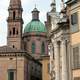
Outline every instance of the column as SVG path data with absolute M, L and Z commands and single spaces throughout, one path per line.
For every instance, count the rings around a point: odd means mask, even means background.
M 55 64 L 54 62 L 55 66 L 55 80 L 60 80 L 60 56 L 59 47 L 57 43 L 58 42 L 54 42 L 54 52 Z
M 72 63 L 71 62 L 72 58 L 71 60 L 72 56 L 71 58 L 71 51 L 70 42 L 71 41 L 67 40 L 67 49 L 68 53 L 67 51 L 69 61 L 68 59 L 68 80 L 72 80 L 72 72 L 71 69 L 72 71 L 71 67 Z
M 55 76 L 54 75 L 54 67 L 53 54 L 53 47 L 51 43 L 50 45 L 50 76 L 51 80 L 53 80 Z
M 68 80 L 68 76 L 67 63 L 67 58 L 66 54 L 67 54 L 66 41 L 64 39 L 61 43 L 61 48 L 62 60 L 62 80 Z

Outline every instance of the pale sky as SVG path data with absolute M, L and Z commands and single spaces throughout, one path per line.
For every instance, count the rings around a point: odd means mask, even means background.
M 29 22 L 30 22 L 32 15 L 31 17 L 31 12 L 33 9 L 36 3 L 38 9 L 40 12 L 40 19 L 44 24 L 44 22 L 46 19 L 46 14 L 49 10 L 50 12 L 50 6 L 51 0 L 22 0 L 22 6 L 24 11 L 23 12 L 23 17 L 24 23 L 23 27 L 25 27 L 25 25 Z M 7 10 L 9 5 L 9 1 L 11 0 L 0 0 L 0 46 L 6 45 L 7 43 L 7 30 L 8 26 L 7 28 L 7 22 L 6 22 L 8 15 L 8 10 Z M 60 0 L 56 0 L 57 4 L 57 11 L 61 10 L 60 9 Z

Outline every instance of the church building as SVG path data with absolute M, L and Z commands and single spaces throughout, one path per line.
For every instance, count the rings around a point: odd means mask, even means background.
M 7 27 L 8 31 L 7 40 L 7 45 L 5 46 L 0 47 L 0 80 L 50 80 L 49 77 L 48 67 L 49 63 L 48 47 L 47 36 L 47 30 L 45 26 L 39 19 L 39 13 L 40 13 L 36 7 L 33 9 L 32 14 L 32 19 L 25 27 L 23 32 L 22 29 L 23 31 L 23 26 L 24 22 L 22 16 L 23 9 L 21 4 L 21 0 L 10 0 L 10 3 L 8 9 L 9 15 L 7 19 Z
M 51 11 L 47 13 L 47 18 L 46 25 L 48 29 L 48 37 L 50 52 L 50 68 L 51 80 L 80 80 L 80 23 L 79 25 L 80 21 L 80 0 L 67 0 L 66 5 L 65 7 L 64 1 L 66 0 L 61 0 L 61 10 L 59 14 L 56 10 L 56 0 L 50 0 L 52 1 L 51 4 Z

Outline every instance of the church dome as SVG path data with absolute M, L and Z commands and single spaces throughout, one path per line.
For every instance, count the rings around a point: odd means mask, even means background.
M 47 32 L 47 30 L 43 23 L 38 20 L 33 20 L 27 24 L 24 30 L 24 33 L 29 32 Z

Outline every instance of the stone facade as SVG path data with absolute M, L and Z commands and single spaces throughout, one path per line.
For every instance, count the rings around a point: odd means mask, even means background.
M 22 50 L 19 50 L 6 46 L 2 47 L 0 47 L 0 68 L 1 72 L 0 70 L 1 75 L 0 73 L 0 79 L 5 80 L 5 79 L 10 80 L 38 80 L 36 79 L 41 80 L 42 80 L 42 64 L 38 61 L 36 60 L 32 57 L 26 52 Z M 14 72 L 14 74 L 12 78 L 11 74 L 8 73 L 10 72 Z
M 71 64 L 71 69 L 73 70 L 71 72 L 73 73 L 71 75 L 72 75 L 72 80 L 77 80 L 80 79 L 80 74 L 79 74 L 79 71 L 80 71 L 80 65 L 79 64 L 80 64 L 80 60 L 79 60 L 80 56 L 79 55 L 80 54 L 80 48 L 79 47 L 80 47 L 80 40 L 79 39 L 80 39 L 80 31 L 79 30 L 80 29 L 80 24 L 79 24 L 80 23 L 80 20 L 79 17 L 80 17 L 80 1 L 79 0 L 74 0 L 73 2 L 72 0 L 70 1 L 70 0 L 67 2 L 67 13 L 69 17 L 69 22 L 71 23 L 69 25 L 70 26 L 70 45 L 71 45 L 71 48 L 70 48 L 71 50 L 70 51 L 71 51 L 71 55 L 72 57 L 71 57 L 71 62 L 72 64 Z M 74 24 L 74 21 L 73 20 L 75 20 L 77 22 Z M 72 17 L 74 17 L 75 16 L 75 18 L 73 19 Z M 79 52 L 77 52 L 79 48 Z M 76 50 L 75 53 L 74 50 Z M 78 48 L 77 47 L 78 47 Z M 77 49 L 77 50 L 76 49 Z M 76 62 L 75 62 L 76 61 Z
M 80 65 L 80 59 L 79 61 L 80 55 L 79 56 L 80 52 L 80 46 L 79 41 L 80 43 L 79 36 L 80 38 L 79 33 L 80 33 L 79 30 L 79 15 L 80 17 L 79 13 L 80 9 L 79 10 L 80 1 L 78 0 L 69 0 L 66 2 L 67 6 L 66 8 L 65 8 L 63 0 L 61 0 L 61 11 L 59 16 L 58 17 L 58 20 L 57 19 L 57 18 L 54 18 L 55 15 L 56 17 L 57 12 L 56 11 L 54 15 L 51 15 L 49 16 L 54 19 L 50 19 L 52 20 L 50 21 L 51 24 L 49 25 L 51 29 L 50 30 L 49 39 L 50 45 L 49 43 L 50 47 L 49 45 L 50 49 L 50 68 L 51 72 L 54 72 L 51 75 L 51 79 L 54 80 L 79 80 L 80 78 L 79 70 L 80 66 L 79 63 Z M 55 10 L 54 7 L 55 9 L 54 4 L 52 8 L 54 8 L 50 11 Z M 54 0 L 51 2 L 55 4 L 55 0 Z M 59 21 L 57 23 L 55 22 L 55 24 L 54 21 L 57 21 Z M 53 11 L 52 13 L 54 13 Z M 54 23 L 52 23 L 51 22 L 53 22 Z M 53 27 L 54 25 L 54 29 Z M 52 57 L 53 55 L 53 59 Z
M 41 28 L 42 26 L 42 32 L 34 32 L 24 33 L 24 34 L 22 33 L 23 27 L 23 23 L 24 23 L 22 18 L 22 14 L 23 10 L 21 3 L 21 0 L 10 0 L 10 4 L 8 9 L 9 15 L 7 19 L 8 32 L 7 41 L 7 46 L 0 47 L 0 79 L 3 80 L 49 80 L 49 79 L 48 75 L 49 77 L 48 71 L 46 74 L 46 72 L 48 69 L 48 65 L 47 65 L 49 62 L 48 50 L 47 35 L 47 31 L 45 27 L 39 20 L 39 11 L 35 11 L 38 9 L 36 7 L 32 12 L 32 16 L 33 20 L 32 18 L 33 22 L 34 20 L 38 20 L 41 25 L 40 26 Z M 32 49 L 32 42 L 35 42 L 36 46 L 35 48 L 35 52 L 33 54 Z M 45 56 L 44 57 L 44 59 L 42 56 L 41 55 Z M 39 24 L 37 25 L 38 27 L 39 25 Z M 41 50 L 44 49 L 43 51 Z M 47 58 L 45 58 L 46 57 L 47 55 Z M 42 44 L 43 42 L 43 46 Z

